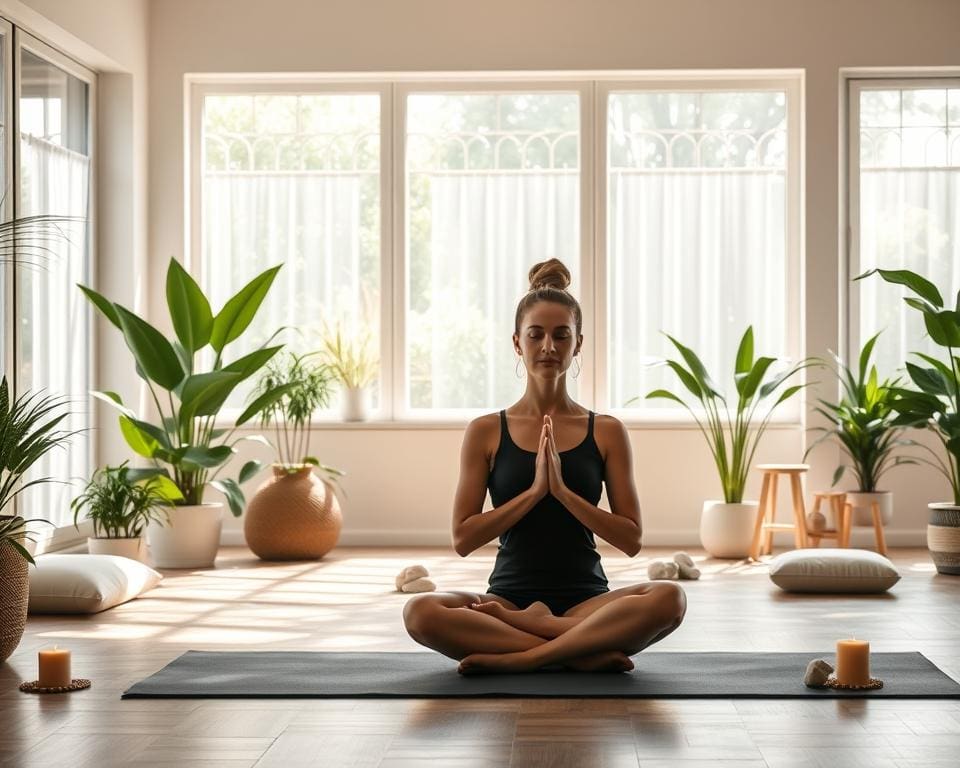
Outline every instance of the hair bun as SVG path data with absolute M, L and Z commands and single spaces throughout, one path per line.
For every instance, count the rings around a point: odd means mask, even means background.
M 570 285 L 571 277 L 569 270 L 561 261 L 554 257 L 546 261 L 535 264 L 530 270 L 528 276 L 531 291 L 543 288 L 554 288 L 560 290 L 564 290 Z

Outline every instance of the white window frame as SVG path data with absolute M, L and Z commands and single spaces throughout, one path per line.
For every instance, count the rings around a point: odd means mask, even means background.
M 4 109 L 11 109 L 13 113 L 9 137 L 10 166 L 14 182 L 19 181 L 20 145 L 19 105 L 21 96 L 21 86 L 18 70 L 21 51 L 26 50 L 87 84 L 87 132 L 89 165 L 88 218 L 86 225 L 86 285 L 97 288 L 97 208 L 97 127 L 96 123 L 97 87 L 97 73 L 27 32 L 14 25 L 11 39 L 11 60 L 16 63 L 11 71 L 12 83 L 10 102 Z M 45 527 L 35 531 L 36 553 L 67 548 L 83 543 L 92 532 L 92 524 L 87 520 L 76 527 L 70 524 L 52 529 Z M 98 354 L 92 306 L 87 306 L 85 313 L 87 328 L 87 392 L 95 388 L 95 366 Z M 73 443 L 79 440 L 86 440 L 91 472 L 100 463 L 97 442 L 94 438 L 95 419 L 91 418 L 89 431 L 71 438 Z M 13 333 L 11 376 L 15 381 L 18 374 L 18 355 L 19 333 Z M 15 216 L 19 214 L 21 204 L 19 183 L 12 183 Z M 16 319 L 18 309 L 14 296 L 11 302 L 13 315 Z M 87 404 L 92 416 L 94 412 L 91 399 Z M 20 391 L 15 383 L 15 391 Z
M 960 88 L 960 71 L 952 76 L 933 74 L 929 76 L 880 75 L 872 76 L 851 73 L 846 79 L 846 101 L 845 108 L 847 127 L 846 187 L 847 191 L 846 204 L 842 212 L 846 219 L 846 226 L 841 229 L 846 232 L 844 269 L 841 275 L 847 289 L 840 292 L 846 300 L 845 311 L 840 312 L 846 327 L 846 332 L 840 334 L 846 345 L 842 357 L 846 360 L 856 359 L 862 344 L 860 330 L 860 285 L 852 280 L 862 272 L 860 261 L 860 97 L 864 90 L 885 90 L 923 88 L 928 87 Z
M 3 51 L 3 76 L 2 103 L 3 123 L 6 128 L 6 141 L 3 149 L 5 174 L 2 180 L 4 190 L 14 190 L 14 142 L 20 138 L 14 134 L 14 98 L 13 53 L 15 46 L 13 25 L 5 19 L 0 18 L 0 33 L 5 43 Z M 3 297 L 4 316 L 0 320 L 0 327 L 5 335 L 3 368 L 7 375 L 9 385 L 15 389 L 16 385 L 17 371 L 15 340 L 16 336 L 15 271 L 11 265 L 3 265 L 4 272 Z M 6 222 L 14 217 L 14 201 L 12 195 L 8 194 L 4 196 L 0 217 Z
M 406 407 L 405 355 L 406 299 L 405 211 L 406 155 L 406 96 L 417 93 L 434 92 L 553 91 L 578 93 L 580 100 L 580 282 L 576 292 L 583 311 L 583 333 L 588 342 L 582 358 L 579 400 L 592 409 L 614 413 L 631 427 L 697 429 L 695 422 L 683 410 L 643 414 L 629 409 L 609 409 L 606 400 L 606 167 L 607 101 L 610 92 L 632 89 L 681 91 L 736 90 L 777 90 L 787 93 L 787 203 L 786 220 L 788 357 L 798 361 L 803 349 L 802 308 L 804 304 L 803 263 L 803 113 L 804 75 L 801 70 L 721 71 L 648 71 L 328 74 L 308 75 L 189 75 L 185 77 L 184 263 L 198 279 L 201 244 L 202 103 L 207 95 L 237 93 L 328 92 L 381 93 L 381 260 L 380 411 L 366 422 L 342 422 L 337 415 L 316 416 L 311 423 L 316 427 L 356 429 L 463 428 L 467 421 L 489 409 L 417 409 L 414 415 Z M 771 426 L 794 426 L 803 423 L 800 405 L 774 416 Z

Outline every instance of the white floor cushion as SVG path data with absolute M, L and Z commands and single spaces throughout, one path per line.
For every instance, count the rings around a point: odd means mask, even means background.
M 873 551 L 843 548 L 805 548 L 786 552 L 775 558 L 771 563 L 769 574 L 771 580 L 779 587 L 790 592 L 839 593 L 879 593 L 887 590 L 899 581 L 900 576 L 896 568 L 889 559 Z
M 95 613 L 125 602 L 156 586 L 162 578 L 161 574 L 138 561 L 113 555 L 65 554 L 46 554 L 36 558 L 37 566 L 30 566 L 29 613 Z

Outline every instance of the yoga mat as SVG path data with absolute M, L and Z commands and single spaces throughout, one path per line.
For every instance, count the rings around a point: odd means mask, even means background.
M 628 673 L 585 673 L 558 671 L 461 677 L 455 661 L 434 653 L 213 652 L 189 651 L 124 693 L 123 698 L 441 698 L 454 697 L 679 698 L 960 698 L 960 686 L 920 653 L 872 653 L 870 674 L 885 681 L 882 690 L 858 691 L 807 688 L 801 680 L 809 660 L 820 657 L 832 662 L 833 654 L 799 653 L 721 652 L 701 653 L 645 652 L 632 657 L 636 668 Z

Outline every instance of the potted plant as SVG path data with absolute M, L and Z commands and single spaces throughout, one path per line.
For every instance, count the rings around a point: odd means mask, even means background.
M 0 663 L 6 660 L 18 646 L 25 628 L 28 600 L 28 564 L 34 564 L 33 557 L 24 545 L 34 540 L 28 527 L 34 522 L 14 513 L 13 501 L 31 486 L 53 481 L 48 476 L 24 481 L 29 470 L 49 451 L 66 443 L 76 432 L 57 428 L 66 415 L 67 398 L 27 392 L 17 397 L 12 396 L 5 375 L 0 382 L 0 586 Z
M 247 544 L 255 554 L 265 560 L 320 559 L 337 543 L 342 524 L 342 516 L 335 489 L 343 472 L 320 463 L 310 451 L 310 420 L 315 411 L 328 404 L 334 376 L 329 367 L 309 360 L 317 353 L 302 355 L 288 353 L 283 359 L 271 361 L 260 376 L 253 396 L 284 387 L 286 393 L 260 414 L 262 428 L 273 426 L 279 461 L 273 465 L 273 476 L 264 482 L 250 501 L 244 516 L 244 530 Z
M 361 421 L 366 419 L 369 408 L 369 385 L 375 380 L 378 368 L 376 355 L 369 330 L 354 336 L 344 336 L 338 323 L 334 329 L 325 328 L 321 338 L 322 342 L 322 352 L 326 362 L 342 386 L 341 410 L 343 421 Z
M 854 279 L 859 280 L 876 273 L 888 283 L 902 285 L 917 295 L 903 298 L 907 305 L 922 313 L 926 330 L 931 340 L 946 351 L 946 361 L 921 353 L 912 353 L 927 366 L 906 362 L 907 373 L 916 389 L 897 388 L 893 405 L 898 414 L 895 424 L 926 429 L 933 433 L 942 445 L 942 454 L 916 441 L 911 444 L 927 453 L 916 457 L 917 461 L 933 467 L 947 479 L 952 491 L 952 501 L 930 503 L 927 533 L 928 548 L 938 573 L 960 575 L 960 294 L 954 309 L 946 308 L 938 287 L 920 275 L 908 270 L 872 269 Z
M 181 498 L 180 492 L 168 477 L 159 475 L 138 481 L 132 479 L 126 461 L 119 466 L 99 468 L 85 487 L 83 493 L 71 502 L 75 526 L 79 528 L 80 515 L 84 512 L 93 525 L 94 536 L 87 539 L 90 554 L 115 555 L 146 562 L 146 548 L 143 535 L 146 527 L 152 521 L 165 522 L 165 512 L 171 503 Z
M 282 347 L 267 344 L 229 363 L 224 363 L 224 348 L 243 334 L 257 312 L 280 267 L 272 267 L 253 279 L 225 303 L 215 316 L 200 287 L 175 259 L 171 259 L 166 276 L 167 308 L 177 341 L 169 342 L 164 334 L 129 310 L 85 286 L 79 286 L 92 303 L 121 333 L 135 360 L 137 373 L 145 382 L 155 407 L 154 422 L 125 406 L 115 392 L 93 392 L 95 396 L 119 410 L 119 428 L 131 450 L 150 461 L 152 467 L 130 470 L 128 477 L 136 481 L 161 475 L 171 478 L 181 496 L 168 511 L 169 525 L 150 522 L 146 532 L 154 565 L 164 568 L 210 567 L 214 562 L 219 545 L 223 503 L 203 503 L 204 489 L 209 485 L 223 493 L 234 516 L 241 516 L 245 499 L 240 486 L 259 471 L 260 462 L 251 460 L 242 466 L 237 479 L 216 479 L 236 452 L 236 443 L 244 439 L 261 440 L 258 436 L 233 438 L 234 432 L 284 395 L 283 387 L 262 394 L 242 412 L 231 429 L 216 427 L 216 418 L 235 386 L 261 369 Z M 202 371 L 198 355 L 210 347 L 211 369 Z
M 842 395 L 838 403 L 820 399 L 821 406 L 814 409 L 833 423 L 833 427 L 817 427 L 812 430 L 823 434 L 807 448 L 803 459 L 817 446 L 828 439 L 835 439 L 851 463 L 841 463 L 834 473 L 833 486 L 849 469 L 856 479 L 857 490 L 846 492 L 846 501 L 851 504 L 854 525 L 872 525 L 872 504 L 877 503 L 883 525 L 889 525 L 893 515 L 893 493 L 879 489 L 879 482 L 884 473 L 895 465 L 917 463 L 909 458 L 894 455 L 896 447 L 910 443 L 900 438 L 904 428 L 895 426 L 896 414 L 893 406 L 896 390 L 902 382 L 899 378 L 879 380 L 876 367 L 869 364 L 879 333 L 868 340 L 860 352 L 857 375 L 836 356 L 837 368 L 834 372 L 841 383 Z
M 756 448 L 776 407 L 804 388 L 806 384 L 791 385 L 782 390 L 776 400 L 758 422 L 757 408 L 770 398 L 789 379 L 812 362 L 804 360 L 776 374 L 770 369 L 778 359 L 762 356 L 754 359 L 754 340 L 752 326 L 747 328 L 739 343 L 734 367 L 735 407 L 732 413 L 726 397 L 721 393 L 696 354 L 670 335 L 666 336 L 679 352 L 683 362 L 669 359 L 665 362 L 703 409 L 702 419 L 683 397 L 664 389 L 652 391 L 645 397 L 668 399 L 679 403 L 688 410 L 706 439 L 717 468 L 723 491 L 723 501 L 709 500 L 704 502 L 700 525 L 701 543 L 712 556 L 723 558 L 743 558 L 749 554 L 759 502 L 743 500 L 745 485 Z

